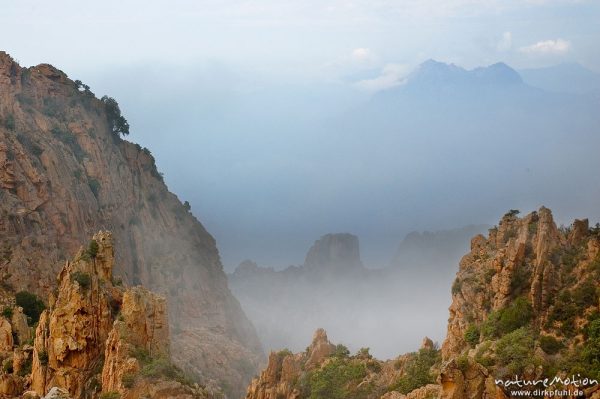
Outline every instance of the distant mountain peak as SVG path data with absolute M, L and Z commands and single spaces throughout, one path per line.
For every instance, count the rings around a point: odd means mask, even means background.
M 430 59 L 420 64 L 408 78 L 408 85 L 431 86 L 491 86 L 489 85 L 504 86 L 518 84 L 522 84 L 523 82 L 519 73 L 504 62 L 500 62 L 484 67 L 479 67 L 471 70 L 467 70 L 461 67 L 451 63 L 446 63 Z
M 506 85 L 511 84 L 521 84 L 524 82 L 518 72 L 503 62 L 499 62 L 486 67 L 479 67 L 469 72 L 484 81 L 485 83 L 500 84 Z
M 315 242 L 308 252 L 306 258 L 304 265 L 310 269 L 351 269 L 362 268 L 362 263 L 360 259 L 359 244 L 358 237 L 347 233 L 341 233 L 339 234 L 328 234 L 323 236 Z

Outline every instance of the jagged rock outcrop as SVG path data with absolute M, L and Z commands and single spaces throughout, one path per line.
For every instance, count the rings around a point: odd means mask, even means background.
M 109 336 L 105 351 L 105 362 L 102 374 L 102 388 L 108 391 L 117 391 L 123 389 L 123 376 L 138 373 L 141 368 L 139 362 L 132 354 L 136 351 L 145 351 L 149 356 L 167 358 L 169 357 L 169 341 L 168 326 L 166 316 L 166 305 L 164 299 L 138 287 L 130 290 L 124 294 L 121 315 L 120 319 L 115 322 Z
M 589 228 L 588 220 L 576 220 L 570 228 L 557 227 L 549 209 L 543 207 L 521 218 L 516 211 L 510 211 L 503 217 L 498 226 L 490 229 L 488 237 L 478 235 L 471 240 L 471 252 L 464 256 L 452 288 L 453 300 L 449 310 L 448 332 L 442 347 L 443 363 L 439 378 L 443 399 L 462 399 L 501 398 L 511 393 L 494 385 L 493 378 L 519 375 L 525 378 L 553 378 L 556 373 L 581 373 L 592 379 L 600 376 L 598 362 L 590 357 L 600 349 L 595 326 L 599 326 L 600 252 L 600 228 Z
M 297 266 L 290 266 L 282 270 L 275 270 L 269 267 L 262 267 L 249 260 L 242 262 L 234 272 L 228 276 L 231 289 L 256 327 L 265 348 L 277 348 L 286 347 L 296 350 L 304 348 L 306 337 L 313 333 L 315 326 L 324 325 L 338 335 L 346 323 L 355 326 L 354 320 L 361 317 L 368 306 L 364 303 L 354 303 L 355 298 L 349 293 L 367 290 L 378 282 L 379 275 L 364 267 L 360 258 L 359 242 L 356 236 L 344 233 L 323 235 L 307 251 L 304 264 Z M 355 312 L 340 312 L 340 306 L 351 308 Z M 327 324 L 332 320 L 337 320 L 338 326 Z
M 58 277 L 58 288 L 56 298 L 50 301 L 51 306 L 41 314 L 33 349 L 33 360 L 30 389 L 38 396 L 68 395 L 72 399 L 97 398 L 101 393 L 118 395 L 123 399 L 151 398 L 156 399 L 178 398 L 182 399 L 209 398 L 209 393 L 198 385 L 188 381 L 184 373 L 171 363 L 167 304 L 165 298 L 139 286 L 126 289 L 113 283 L 112 269 L 114 264 L 113 239 L 109 232 L 100 232 L 94 236 L 88 247 L 79 250 L 74 260 L 66 263 Z M 27 351 L 27 346 L 22 350 L 15 350 L 13 365 L 18 376 L 17 355 Z M 21 393 L 24 384 L 20 381 Z
M 360 349 L 355 356 L 350 356 L 346 347 L 342 345 L 334 345 L 328 340 L 326 332 L 320 328 L 314 334 L 312 343 L 308 346 L 305 352 L 294 354 L 287 350 L 270 353 L 268 367 L 250 383 L 245 399 L 305 399 L 311 397 L 344 398 L 349 397 L 369 399 L 432 399 L 440 393 L 440 386 L 432 383 L 411 389 L 409 385 L 402 385 L 414 378 L 428 380 L 431 376 L 427 367 L 435 368 L 437 363 L 435 359 L 439 359 L 439 352 L 428 338 L 424 339 L 424 345 L 419 352 L 403 355 L 394 360 L 380 361 L 370 355 L 367 348 Z M 418 376 L 410 374 L 419 367 L 424 368 Z M 432 355 L 430 363 L 420 357 L 425 353 L 428 358 Z M 405 393 L 401 393 L 398 389 L 402 389 Z
M 261 373 L 260 377 L 253 380 L 249 388 L 246 397 L 248 399 L 261 399 L 280 398 L 296 399 L 301 397 L 301 393 L 299 388 L 296 384 L 301 373 L 305 370 L 311 370 L 320 366 L 335 350 L 335 346 L 329 341 L 325 330 L 321 329 L 317 329 L 310 344 L 305 353 L 293 355 L 289 351 L 271 352 L 266 369 Z
M 214 240 L 176 196 L 168 191 L 149 151 L 119 138 L 111 129 L 112 123 L 105 102 L 97 99 L 85 86 L 76 84 L 61 71 L 46 63 L 29 68 L 22 68 L 4 52 L 0 52 L 0 273 L 3 283 L 1 289 L 13 292 L 27 290 L 47 299 L 55 287 L 55 278 L 66 258 L 77 251 L 86 238 L 101 229 L 110 229 L 115 237 L 115 273 L 128 284 L 140 284 L 165 296 L 168 300 L 170 323 L 172 327 L 173 359 L 207 383 L 229 386 L 232 394 L 240 393 L 262 359 L 262 349 L 253 329 L 228 289 Z
M 170 363 L 170 346 L 166 304 L 164 299 L 140 287 L 135 287 L 124 292 L 120 316 L 115 322 L 107 340 L 104 357 L 104 366 L 102 370 L 102 385 L 103 391 L 120 393 L 122 399 L 134 399 L 142 397 L 161 399 L 173 398 L 186 399 L 207 397 L 207 393 L 197 385 L 189 386 L 163 377 L 184 378 L 183 374 Z M 161 377 L 161 372 L 163 378 L 157 381 L 157 377 Z
M 307 253 L 304 265 L 308 270 L 330 271 L 341 270 L 350 271 L 364 269 L 360 257 L 358 238 L 351 234 L 341 233 L 339 234 L 326 234 L 314 243 Z
M 85 392 L 93 390 L 88 384 L 96 373 L 96 369 L 102 366 L 99 362 L 115 316 L 120 306 L 121 289 L 112 285 L 112 269 L 114 258 L 112 236 L 105 231 L 95 235 L 92 242 L 96 243 L 95 253 L 90 254 L 90 249 L 80 249 L 72 262 L 67 262 L 58 277 L 59 283 L 58 294 L 53 305 L 42 313 L 36 333 L 32 374 L 32 387 L 39 395 L 44 395 L 50 387 L 58 386 L 66 390 L 75 397 L 83 397 Z

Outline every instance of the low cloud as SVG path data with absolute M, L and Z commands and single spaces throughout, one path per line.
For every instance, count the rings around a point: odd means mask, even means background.
M 549 40 L 541 41 L 531 45 L 519 48 L 522 53 L 530 54 L 549 55 L 559 55 L 566 54 L 570 50 L 571 44 L 569 41 L 562 39 L 558 39 L 554 40 Z
M 410 71 L 409 65 L 399 64 L 386 64 L 382 70 L 380 75 L 374 78 L 358 81 L 355 85 L 362 90 L 371 91 L 379 91 L 391 88 L 402 84 Z

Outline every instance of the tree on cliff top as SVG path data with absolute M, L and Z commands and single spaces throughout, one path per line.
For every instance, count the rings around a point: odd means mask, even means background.
M 121 111 L 117 101 L 113 98 L 105 95 L 100 99 L 104 104 L 108 122 L 112 133 L 118 136 L 119 134 L 124 135 L 129 135 L 129 125 L 126 119 L 121 115 Z

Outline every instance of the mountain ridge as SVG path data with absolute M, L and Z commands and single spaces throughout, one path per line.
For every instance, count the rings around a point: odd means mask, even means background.
M 97 99 L 82 82 L 74 82 L 58 69 L 45 63 L 29 68 L 20 67 L 7 53 L 0 52 L 0 231 L 2 235 L 2 272 L 5 283 L 17 290 L 27 290 L 45 298 L 52 291 L 61 260 L 76 252 L 84 240 L 98 230 L 108 229 L 114 232 L 117 260 L 114 271 L 130 284 L 141 284 L 167 297 L 172 328 L 173 358 L 190 372 L 210 384 L 225 386 L 236 396 L 262 359 L 262 350 L 253 328 L 228 288 L 214 239 L 164 183 L 149 150 L 121 139 L 114 129 L 115 107 L 108 113 L 107 98 Z

